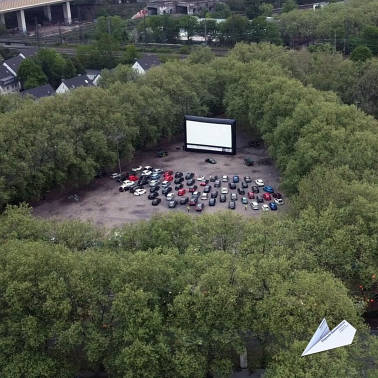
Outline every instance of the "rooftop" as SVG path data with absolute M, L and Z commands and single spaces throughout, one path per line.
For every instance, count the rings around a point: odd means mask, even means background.
M 41 86 L 29 89 L 26 90 L 22 92 L 22 95 L 30 95 L 36 98 L 38 98 L 47 97 L 55 94 L 55 90 L 53 88 L 50 84 L 46 84 Z
M 59 3 L 63 3 L 67 0 L 1 0 L 0 3 L 0 13 L 8 12 L 16 10 L 30 8 L 47 5 L 55 4 Z
M 93 81 L 90 79 L 89 79 L 87 75 L 79 75 L 69 79 L 62 79 L 62 83 L 63 83 L 70 89 L 74 89 L 80 87 L 85 87 L 94 86 Z
M 162 63 L 158 57 L 159 56 L 153 55 L 144 55 L 141 59 L 137 59 L 137 61 L 142 68 L 146 71 L 155 66 L 159 66 Z

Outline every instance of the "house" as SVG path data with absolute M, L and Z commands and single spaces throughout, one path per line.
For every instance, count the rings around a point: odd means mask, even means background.
M 18 92 L 20 89 L 20 85 L 19 80 L 18 80 L 16 75 L 4 65 L 0 65 L 0 94 L 6 94 L 14 92 Z
M 145 55 L 140 59 L 136 60 L 132 67 L 134 70 L 140 74 L 145 74 L 149 69 L 153 67 L 158 66 L 162 63 L 158 57 L 159 56 L 153 55 Z
M 34 97 L 35 99 L 39 99 L 45 97 L 51 96 L 55 94 L 55 90 L 53 88 L 50 84 L 46 84 L 41 86 L 25 90 L 22 93 L 22 95 L 30 95 Z
M 101 70 L 90 69 L 86 69 L 85 71 L 87 76 L 92 80 L 94 85 L 97 86 L 98 86 L 99 81 L 101 78 Z
M 56 93 L 59 94 L 65 93 L 77 88 L 82 87 L 90 87 L 95 85 L 91 79 L 86 75 L 85 74 L 83 75 L 79 75 L 69 79 L 62 79 L 62 81 L 58 88 L 56 89 Z

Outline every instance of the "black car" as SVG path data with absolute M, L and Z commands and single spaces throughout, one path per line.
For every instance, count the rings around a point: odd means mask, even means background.
M 147 177 L 143 177 L 138 180 L 138 185 L 144 185 L 148 183 L 148 181 Z
M 257 194 L 255 198 L 258 203 L 262 203 L 263 201 L 263 197 L 258 195 Z
M 211 189 L 211 187 L 212 186 L 209 185 L 205 186 L 203 192 L 206 193 L 210 193 Z
M 149 194 L 148 197 L 149 200 L 152 200 L 158 197 L 159 194 L 156 192 Z
M 152 205 L 155 206 L 159 205 L 161 201 L 161 198 L 158 197 L 152 200 Z
M 256 186 L 252 186 L 252 188 L 251 188 L 254 193 L 259 193 L 259 188 Z
M 177 204 L 177 201 L 175 200 L 171 200 L 173 201 L 169 201 L 168 206 L 170 208 L 175 208 Z
M 183 184 L 180 184 L 175 186 L 175 190 L 178 191 L 178 190 L 183 188 Z
M 211 198 L 217 198 L 218 194 L 218 191 L 215 191 L 211 193 Z
M 272 193 L 273 198 L 281 199 L 282 198 L 282 194 L 278 192 L 273 192 L 275 193 Z
M 175 184 L 179 184 L 183 182 L 184 180 L 184 178 L 183 177 L 179 177 L 180 178 L 176 178 L 174 181 Z
M 215 206 L 216 202 L 216 199 L 214 198 L 210 198 L 209 201 L 209 206 Z
M 191 179 L 190 179 L 186 182 L 187 186 L 191 186 L 194 185 L 195 181 L 192 177 Z
M 221 194 L 220 197 L 220 202 L 224 203 L 225 201 L 226 203 L 227 198 L 228 197 L 224 194 Z
M 130 193 L 134 193 L 136 189 L 140 189 L 142 188 L 138 185 L 134 185 L 136 186 L 131 186 L 129 189 Z
M 196 205 L 198 201 L 198 197 L 196 196 L 192 196 L 189 201 L 189 205 L 191 206 L 195 206 Z
M 216 160 L 212 158 L 208 158 L 204 161 L 211 164 L 216 164 Z
M 150 188 L 150 193 L 153 193 L 158 192 L 158 191 L 160 188 L 161 187 L 157 185 Z
M 184 197 L 180 199 L 180 205 L 184 205 L 188 203 L 189 201 L 189 197 L 185 196 L 187 197 Z
M 179 178 L 183 176 L 183 173 L 181 172 L 176 172 L 175 174 L 175 178 Z
M 219 180 L 215 180 L 214 185 L 214 187 L 221 187 L 221 181 Z
M 238 194 L 243 195 L 245 194 L 245 192 L 242 188 L 238 188 L 237 190 Z
M 241 185 L 243 186 L 241 187 L 245 189 L 248 188 L 248 184 L 243 181 Z
M 235 201 L 230 201 L 228 205 L 228 208 L 234 210 L 236 208 L 236 204 Z
M 194 173 L 190 172 L 191 173 L 187 173 L 185 176 L 185 180 L 189 180 L 193 178 L 194 177 Z
M 233 190 L 236 189 L 236 184 L 232 182 L 229 182 L 229 188 Z
M 162 189 L 162 195 L 166 195 L 172 191 L 172 187 L 169 186 Z

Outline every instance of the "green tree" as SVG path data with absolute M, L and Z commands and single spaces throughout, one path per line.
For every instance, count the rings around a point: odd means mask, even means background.
M 135 46 L 136 45 L 130 45 L 126 47 L 122 57 L 122 63 L 125 64 L 134 64 L 136 59 L 138 59 L 139 55 L 139 54 Z
M 17 75 L 20 79 L 22 85 L 24 89 L 27 89 L 39 86 L 47 83 L 48 81 L 47 77 L 43 71 L 40 65 L 32 58 L 28 58 L 21 62 Z
M 101 16 L 96 19 L 96 29 L 95 31 L 96 39 L 101 40 L 105 34 L 109 35 L 115 40 L 119 42 L 123 42 L 127 39 L 126 28 L 126 21 L 119 16 Z
M 371 50 L 366 46 L 357 46 L 353 51 L 350 58 L 354 61 L 364 62 L 369 59 L 373 57 Z
M 297 8 L 297 4 L 295 0 L 286 0 L 283 5 L 282 12 L 285 13 L 289 12 Z
M 187 40 L 190 42 L 194 34 L 197 29 L 198 25 L 198 21 L 196 17 L 190 16 L 184 16 L 179 18 L 179 26 L 183 29 L 184 29 L 187 34 Z

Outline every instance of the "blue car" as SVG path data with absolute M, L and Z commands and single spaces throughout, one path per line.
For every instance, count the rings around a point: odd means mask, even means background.
M 235 175 L 234 177 L 233 175 L 233 183 L 239 183 L 239 176 Z
M 270 202 L 269 205 L 270 209 L 273 211 L 277 210 L 277 206 L 274 202 Z
M 272 186 L 264 186 L 263 189 L 264 191 L 270 193 L 274 193 L 274 190 Z

